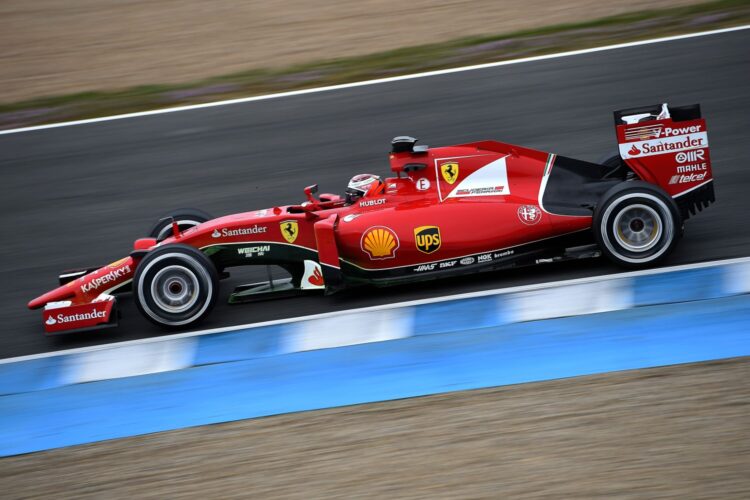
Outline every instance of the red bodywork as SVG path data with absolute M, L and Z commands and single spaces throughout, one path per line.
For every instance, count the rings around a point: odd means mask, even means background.
M 383 194 L 348 205 L 337 195 L 323 195 L 316 201 L 307 189 L 308 201 L 300 205 L 282 206 L 216 218 L 161 241 L 158 245 L 181 243 L 198 248 L 211 258 L 219 270 L 234 266 L 275 264 L 290 268 L 308 261 L 299 288 L 325 287 L 328 293 L 352 284 L 389 284 L 548 260 L 566 246 L 591 243 L 592 210 L 599 196 L 614 183 L 601 174 L 602 166 L 561 157 L 541 151 L 495 141 L 486 141 L 453 146 L 421 149 L 412 147 L 390 154 L 390 165 L 395 177 L 386 179 Z M 712 181 L 705 122 L 701 119 L 677 124 L 664 120 L 616 127 L 622 158 L 641 179 L 659 185 L 674 197 Z M 29 302 L 31 309 L 44 308 L 45 329 L 49 333 L 113 324 L 114 300 L 110 294 L 126 290 L 142 257 L 158 243 L 152 239 L 138 240 L 132 255 L 84 275 Z M 675 178 L 683 173 L 700 172 L 700 178 Z
M 712 181 L 711 165 L 706 123 L 704 119 L 675 122 L 670 118 L 643 123 L 617 125 L 617 132 L 620 154 L 630 168 L 643 180 L 661 186 L 671 197 L 678 197 Z

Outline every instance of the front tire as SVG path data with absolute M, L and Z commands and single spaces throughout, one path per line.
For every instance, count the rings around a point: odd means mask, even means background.
M 594 213 L 593 230 L 597 241 L 603 253 L 611 260 L 621 266 L 629 268 L 639 268 L 657 264 L 667 257 L 674 247 L 682 234 L 682 221 L 676 202 L 658 187 L 641 181 L 619 183 L 604 194 Z
M 177 222 L 180 233 L 190 228 L 213 219 L 213 216 L 201 210 L 193 208 L 183 208 L 174 210 L 167 214 L 153 225 L 149 232 L 149 237 L 156 238 L 158 243 L 163 240 L 172 235 L 171 218 Z
M 217 300 L 219 288 L 219 278 L 215 267 L 211 260 L 198 250 L 190 246 L 178 244 L 171 244 L 151 250 L 139 264 L 136 270 L 133 283 L 133 289 L 137 306 L 143 315 L 152 322 L 162 327 L 172 329 L 195 324 L 205 318 L 212 310 Z

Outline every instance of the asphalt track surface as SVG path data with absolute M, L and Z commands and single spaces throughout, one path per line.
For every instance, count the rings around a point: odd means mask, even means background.
M 55 286 L 57 273 L 66 268 L 105 264 L 127 254 L 134 239 L 143 235 L 157 218 L 174 207 L 195 206 L 218 215 L 302 201 L 302 187 L 318 182 L 322 192 L 342 192 L 349 177 L 362 171 L 388 175 L 387 154 L 391 137 L 407 134 L 421 138 L 423 144 L 444 145 L 483 139 L 499 139 L 594 162 L 616 148 L 612 110 L 666 101 L 676 105 L 700 102 L 708 123 L 718 203 L 688 222 L 685 237 L 666 264 L 673 265 L 750 255 L 749 195 L 750 173 L 745 155 L 750 131 L 750 29 L 728 33 L 567 57 L 269 100 L 0 136 L 0 214 L 3 238 L 0 255 L 0 358 L 162 335 L 166 333 L 141 318 L 128 295 L 119 300 L 123 316 L 119 327 L 93 334 L 59 337 L 43 337 L 40 312 L 26 310 L 27 301 Z M 465 292 L 621 272 L 618 268 L 601 259 L 382 289 L 361 289 L 329 297 L 312 296 L 231 307 L 223 301 L 234 286 L 252 277 L 246 270 L 224 283 L 222 302 L 200 328 L 214 328 Z

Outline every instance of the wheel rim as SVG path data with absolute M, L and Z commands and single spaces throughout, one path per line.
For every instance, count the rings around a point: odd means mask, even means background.
M 194 220 L 177 220 L 179 231 L 183 232 L 187 230 L 202 223 Z M 161 241 L 166 238 L 172 235 L 172 224 L 168 224 L 160 230 L 157 236 L 157 241 Z
M 198 300 L 199 296 L 200 284 L 197 276 L 190 269 L 176 265 L 172 265 L 160 270 L 154 277 L 151 284 L 151 295 L 156 305 L 164 311 L 174 314 L 185 312 L 194 306 Z
M 661 196 L 654 194 L 642 192 L 632 192 L 621 196 L 609 202 L 600 217 L 600 225 L 598 229 L 603 247 L 618 261 L 626 263 L 640 265 L 655 261 L 664 255 L 673 245 L 675 241 L 675 221 L 680 219 L 675 219 L 670 208 Z M 660 216 L 659 220 L 662 230 L 660 237 L 656 239 L 653 247 L 647 251 L 642 250 L 637 252 L 630 251 L 618 242 L 616 226 L 614 222 L 618 213 L 638 204 L 646 204 Z
M 658 243 L 662 233 L 662 228 L 661 219 L 658 213 L 654 208 L 641 204 L 628 206 L 616 216 L 614 223 L 614 235 L 619 245 L 633 252 L 643 252 L 651 249 Z

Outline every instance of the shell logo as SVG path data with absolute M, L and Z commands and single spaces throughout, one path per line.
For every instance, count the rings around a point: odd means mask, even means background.
M 361 241 L 361 249 L 373 260 L 379 260 L 395 258 L 395 253 L 399 246 L 399 240 L 395 232 L 389 228 L 381 226 L 377 226 L 368 229 L 363 235 Z

